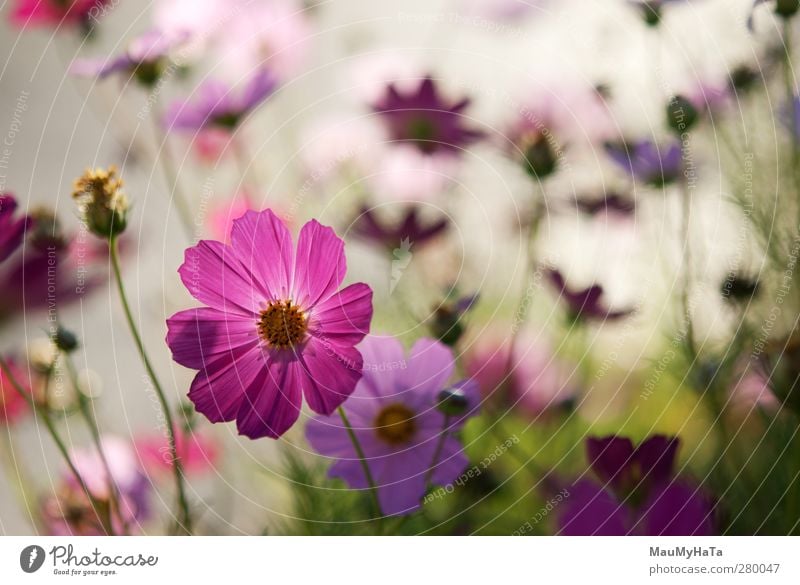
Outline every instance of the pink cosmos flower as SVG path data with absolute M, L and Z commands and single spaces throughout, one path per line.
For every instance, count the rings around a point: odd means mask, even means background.
M 28 402 L 22 397 L 6 375 L 4 370 L 0 368 L 0 425 L 8 425 L 18 422 L 29 410 Z M 24 384 L 28 377 L 21 367 L 12 358 L 7 358 L 6 361 L 15 380 L 20 384 Z M 29 383 L 22 388 L 30 394 L 32 391 Z
M 31 224 L 32 220 L 29 216 L 15 217 L 15 212 L 18 206 L 16 199 L 11 194 L 0 194 L 0 262 L 5 260 L 21 245 L 27 229 Z
M 412 348 L 407 357 L 401 344 L 397 339 L 369 337 L 359 347 L 364 357 L 364 374 L 355 391 L 343 407 L 362 448 L 377 488 L 380 507 L 385 515 L 399 515 L 411 513 L 418 508 L 429 484 L 446 485 L 455 480 L 469 463 L 456 436 L 468 416 L 476 413 L 478 404 L 476 384 L 469 379 L 448 386 L 455 367 L 452 351 L 442 343 L 431 339 L 421 339 Z M 329 476 L 343 479 L 351 488 L 367 488 L 368 484 L 358 456 L 341 419 L 337 416 L 315 418 L 309 422 L 306 431 L 308 441 L 318 453 L 337 460 L 329 470 Z M 446 419 L 444 414 L 437 409 L 442 391 L 455 386 L 465 399 L 463 416 Z
M 179 431 L 175 435 L 177 453 L 184 471 L 190 475 L 199 474 L 213 469 L 218 459 L 219 453 L 219 447 L 210 435 L 193 431 Z M 162 434 L 138 438 L 135 442 L 136 449 L 147 472 L 152 475 L 169 474 L 173 473 L 173 467 L 169 445 L 168 438 Z
M 107 534 L 109 527 L 116 534 L 135 531 L 150 514 L 148 503 L 150 484 L 143 473 L 130 443 L 118 437 L 106 436 L 100 440 L 110 476 L 98 451 L 92 448 L 73 450 L 71 457 L 88 490 L 99 506 L 97 510 L 72 474 L 65 475 L 64 480 L 58 489 L 43 502 L 42 516 L 49 534 L 59 536 L 94 536 Z M 111 505 L 112 493 L 119 497 L 117 506 Z
M 94 15 L 100 16 L 111 0 L 17 0 L 15 5 L 10 15 L 10 20 L 15 26 L 24 27 L 58 26 L 62 24 L 73 26 L 79 26 L 84 24 Z
M 189 292 L 206 307 L 181 311 L 169 319 L 167 341 L 176 362 L 198 371 L 188 394 L 197 410 L 213 422 L 237 421 L 238 433 L 253 438 L 282 436 L 298 418 L 303 397 L 314 412 L 330 415 L 352 392 L 361 376 L 362 356 L 354 346 L 367 334 L 372 316 L 372 290 L 360 282 L 339 290 L 346 272 L 344 244 L 332 229 L 312 220 L 301 229 L 296 247 L 285 224 L 270 209 L 261 212 L 249 211 L 232 223 L 231 245 L 205 240 L 186 250 L 184 263 L 178 271 Z

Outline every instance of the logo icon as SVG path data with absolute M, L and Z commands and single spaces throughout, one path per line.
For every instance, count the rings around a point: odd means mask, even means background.
M 27 573 L 33 573 L 40 569 L 45 560 L 45 552 L 43 548 L 37 545 L 30 545 L 23 549 L 20 555 L 20 565 L 22 570 Z

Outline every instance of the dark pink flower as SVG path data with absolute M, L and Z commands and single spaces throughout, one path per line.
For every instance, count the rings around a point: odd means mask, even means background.
M 384 247 L 390 251 L 400 246 L 402 241 L 406 240 L 415 246 L 420 246 L 425 243 L 432 240 L 447 230 L 449 223 L 444 217 L 425 223 L 420 219 L 420 206 L 414 205 L 405 210 L 404 215 L 394 222 L 381 218 L 375 210 L 364 206 L 359 215 L 353 222 L 353 233 L 360 238 Z
M 10 16 L 11 23 L 19 27 L 38 27 L 49 26 L 56 27 L 61 25 L 78 26 L 85 25 L 95 11 L 99 17 L 111 0 L 17 0 Z
M 633 313 L 633 309 L 615 310 L 609 309 L 603 302 L 603 289 L 601 285 L 595 284 L 585 289 L 573 289 L 569 287 L 564 277 L 558 270 L 550 269 L 547 273 L 547 277 L 554 289 L 558 291 L 560 300 L 565 302 L 572 318 L 580 319 L 587 319 L 605 321 L 614 321 L 628 316 Z
M 4 370 L 0 367 L 0 425 L 9 425 L 18 421 L 29 411 L 29 407 L 28 403 L 25 399 L 12 384 L 11 380 L 6 375 Z M 25 382 L 30 380 L 26 372 L 11 358 L 6 358 L 6 362 L 14 379 L 18 384 L 22 384 L 24 389 L 28 394 L 32 394 L 31 384 Z
M 187 250 L 179 273 L 190 294 L 208 306 L 179 312 L 168 320 L 167 341 L 175 361 L 198 372 L 188 393 L 197 410 L 213 422 L 237 421 L 238 432 L 251 438 L 282 436 L 298 418 L 303 397 L 314 412 L 329 415 L 351 394 L 361 376 L 362 358 L 356 347 L 368 331 L 372 315 L 372 290 L 361 282 L 339 290 L 347 270 L 343 242 L 332 229 L 312 220 L 303 226 L 295 247 L 286 225 L 271 211 L 249 211 L 233 222 L 230 245 L 205 239 Z
M 32 219 L 28 216 L 15 217 L 15 212 L 18 206 L 15 198 L 9 194 L 0 194 L 0 262 L 5 260 L 21 245 L 27 229 L 31 224 Z
M 468 464 L 460 442 L 455 435 L 469 415 L 475 414 L 478 404 L 477 387 L 470 379 L 452 385 L 447 384 L 456 369 L 452 351 L 441 343 L 431 339 L 420 339 L 407 355 L 397 339 L 369 337 L 359 347 L 364 357 L 364 375 L 344 408 L 361 446 L 377 488 L 379 502 L 384 515 L 408 514 L 419 508 L 428 485 L 446 485 L 455 480 Z M 368 484 L 358 456 L 340 416 L 316 417 L 308 423 L 306 433 L 309 443 L 318 453 L 336 460 L 329 472 L 329 476 L 341 478 L 352 488 L 367 488 Z M 441 392 L 454 386 L 459 388 L 468 403 L 464 416 L 446 419 L 437 407 Z
M 408 142 L 424 153 L 431 154 L 442 151 L 456 154 L 483 136 L 482 131 L 469 127 L 468 120 L 464 112 L 471 102 L 468 98 L 462 98 L 452 104 L 441 96 L 434 80 L 430 77 L 425 77 L 414 90 L 407 91 L 394 84 L 387 85 L 383 96 L 373 105 L 373 109 L 385 124 L 391 139 L 400 142 Z
M 183 469 L 187 474 L 199 474 L 213 469 L 218 459 L 219 453 L 219 447 L 210 435 L 205 434 L 194 431 L 180 431 L 175 434 L 176 450 Z M 152 475 L 173 473 L 173 465 L 168 438 L 162 434 L 138 438 L 135 442 L 137 452 L 146 470 Z

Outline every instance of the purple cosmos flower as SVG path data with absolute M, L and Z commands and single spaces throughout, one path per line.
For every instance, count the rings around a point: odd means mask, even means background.
M 345 245 L 332 229 L 312 220 L 301 229 L 296 247 L 285 224 L 270 209 L 261 212 L 249 211 L 233 222 L 230 245 L 204 239 L 185 252 L 185 260 L 178 272 L 191 295 L 208 306 L 182 311 L 169 318 L 167 341 L 175 361 L 197 371 L 188 396 L 198 410 L 212 422 L 237 421 L 238 432 L 253 439 L 266 436 L 277 439 L 298 419 L 303 397 L 314 412 L 330 415 L 352 392 L 361 376 L 362 356 L 354 346 L 367 334 L 372 316 L 372 290 L 363 282 L 338 290 L 346 273 Z
M 419 246 L 434 239 L 448 228 L 448 221 L 445 217 L 424 225 L 419 216 L 420 206 L 411 206 L 405 213 L 401 220 L 396 222 L 385 221 L 381 219 L 375 211 L 365 206 L 353 223 L 353 231 L 354 235 L 392 250 L 400 246 L 401 242 L 406 239 L 416 246 Z
M 409 91 L 402 90 L 393 84 L 388 85 L 383 96 L 373 105 L 373 109 L 384 122 L 392 140 L 409 143 L 425 154 L 441 152 L 455 153 L 484 136 L 480 130 L 466 127 L 463 111 L 470 105 L 470 99 L 463 98 L 454 103 L 449 103 L 439 93 L 434 80 L 430 77 L 424 77 L 416 89 Z
M 221 82 L 214 80 L 207 81 L 198 88 L 196 99 L 176 102 L 171 105 L 164 119 L 164 125 L 168 130 L 189 131 L 197 131 L 209 128 L 233 129 L 242 121 L 244 117 L 259 105 L 275 91 L 278 81 L 268 69 L 260 69 L 249 79 L 241 90 L 232 88 Z
M 612 321 L 628 316 L 632 313 L 633 309 L 613 311 L 602 304 L 603 289 L 601 285 L 597 284 L 585 289 L 578 290 L 570 289 L 561 273 L 556 269 L 547 270 L 547 276 L 552 285 L 560 294 L 560 299 L 565 301 L 572 316 L 578 319 L 607 320 Z
M 26 231 L 31 224 L 32 219 L 28 216 L 15 217 L 15 211 L 18 205 L 16 199 L 10 194 L 0 194 L 0 262 L 6 260 L 21 244 L 25 235 Z
M 468 398 L 467 414 L 458 418 L 447 418 L 437 408 L 441 391 L 448 388 L 448 382 L 454 371 L 454 358 L 449 348 L 433 339 L 422 339 L 416 342 L 407 357 L 400 342 L 392 338 L 375 338 L 369 337 L 359 347 L 364 357 L 364 375 L 344 408 L 360 444 L 378 489 L 378 498 L 383 513 L 389 515 L 408 514 L 418 509 L 429 485 L 445 485 L 455 480 L 468 464 L 460 442 L 454 435 L 462 426 L 467 416 L 474 414 L 477 408 L 477 387 L 470 379 L 454 384 Z M 337 417 L 318 417 L 309 422 L 306 431 L 308 442 L 320 454 L 337 460 L 329 471 L 329 476 L 343 479 L 351 488 L 363 489 L 369 486 L 360 461 L 341 419 Z
M 657 187 L 673 182 L 681 174 L 682 160 L 682 151 L 680 141 L 673 141 L 663 147 L 647 140 L 643 140 L 633 144 L 617 143 L 606 143 L 606 150 L 613 161 L 620 167 L 629 173 L 635 179 Z
M 171 52 L 188 38 L 186 34 L 168 36 L 157 30 L 150 30 L 133 41 L 122 55 L 112 59 L 79 59 L 75 61 L 70 69 L 71 73 L 81 76 L 96 77 L 103 79 L 113 74 L 119 73 L 134 76 L 144 85 L 151 85 L 155 83 L 163 72 Z
M 712 521 L 713 505 L 699 488 L 693 487 L 689 481 L 673 478 L 673 469 L 679 443 L 677 437 L 653 436 L 636 447 L 627 439 L 613 436 L 601 439 L 588 439 L 587 453 L 591 466 L 601 483 L 586 479 L 580 480 L 568 488 L 569 495 L 560 506 L 559 521 L 560 533 L 566 535 L 659 535 L 663 536 L 710 535 L 713 531 Z
M 630 217 L 635 213 L 636 207 L 634 200 L 616 193 L 607 193 L 602 198 L 586 197 L 580 197 L 576 198 L 575 203 L 578 210 L 592 217 L 602 214 L 610 215 L 612 214 L 623 217 Z

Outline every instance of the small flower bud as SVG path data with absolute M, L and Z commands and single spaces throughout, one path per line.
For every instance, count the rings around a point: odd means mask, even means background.
M 463 391 L 459 388 L 449 388 L 441 391 L 438 395 L 438 400 L 437 409 L 444 414 L 450 416 L 459 416 L 465 414 L 469 407 L 469 400 Z
M 666 108 L 667 120 L 669 127 L 675 131 L 679 135 L 690 130 L 695 125 L 699 118 L 699 112 L 689 100 L 682 96 L 678 95 L 673 97 L 668 103 Z
M 123 233 L 127 223 L 128 200 L 126 195 L 122 192 L 123 181 L 116 177 L 117 169 L 112 165 L 107 170 L 99 169 L 87 169 L 85 173 L 75 181 L 73 195 L 80 207 L 84 223 L 91 232 L 99 237 L 109 239 Z
M 524 150 L 524 162 L 526 171 L 534 178 L 541 179 L 551 174 L 556 170 L 558 162 L 558 158 L 553 148 L 550 144 L 546 136 L 540 134 L 537 138 L 530 143 Z
M 58 349 L 66 353 L 70 353 L 76 350 L 79 345 L 77 338 L 73 333 L 61 327 L 59 327 L 53 338 L 54 343 Z
M 784 18 L 789 18 L 795 15 L 800 8 L 800 0 L 776 0 L 775 13 Z

